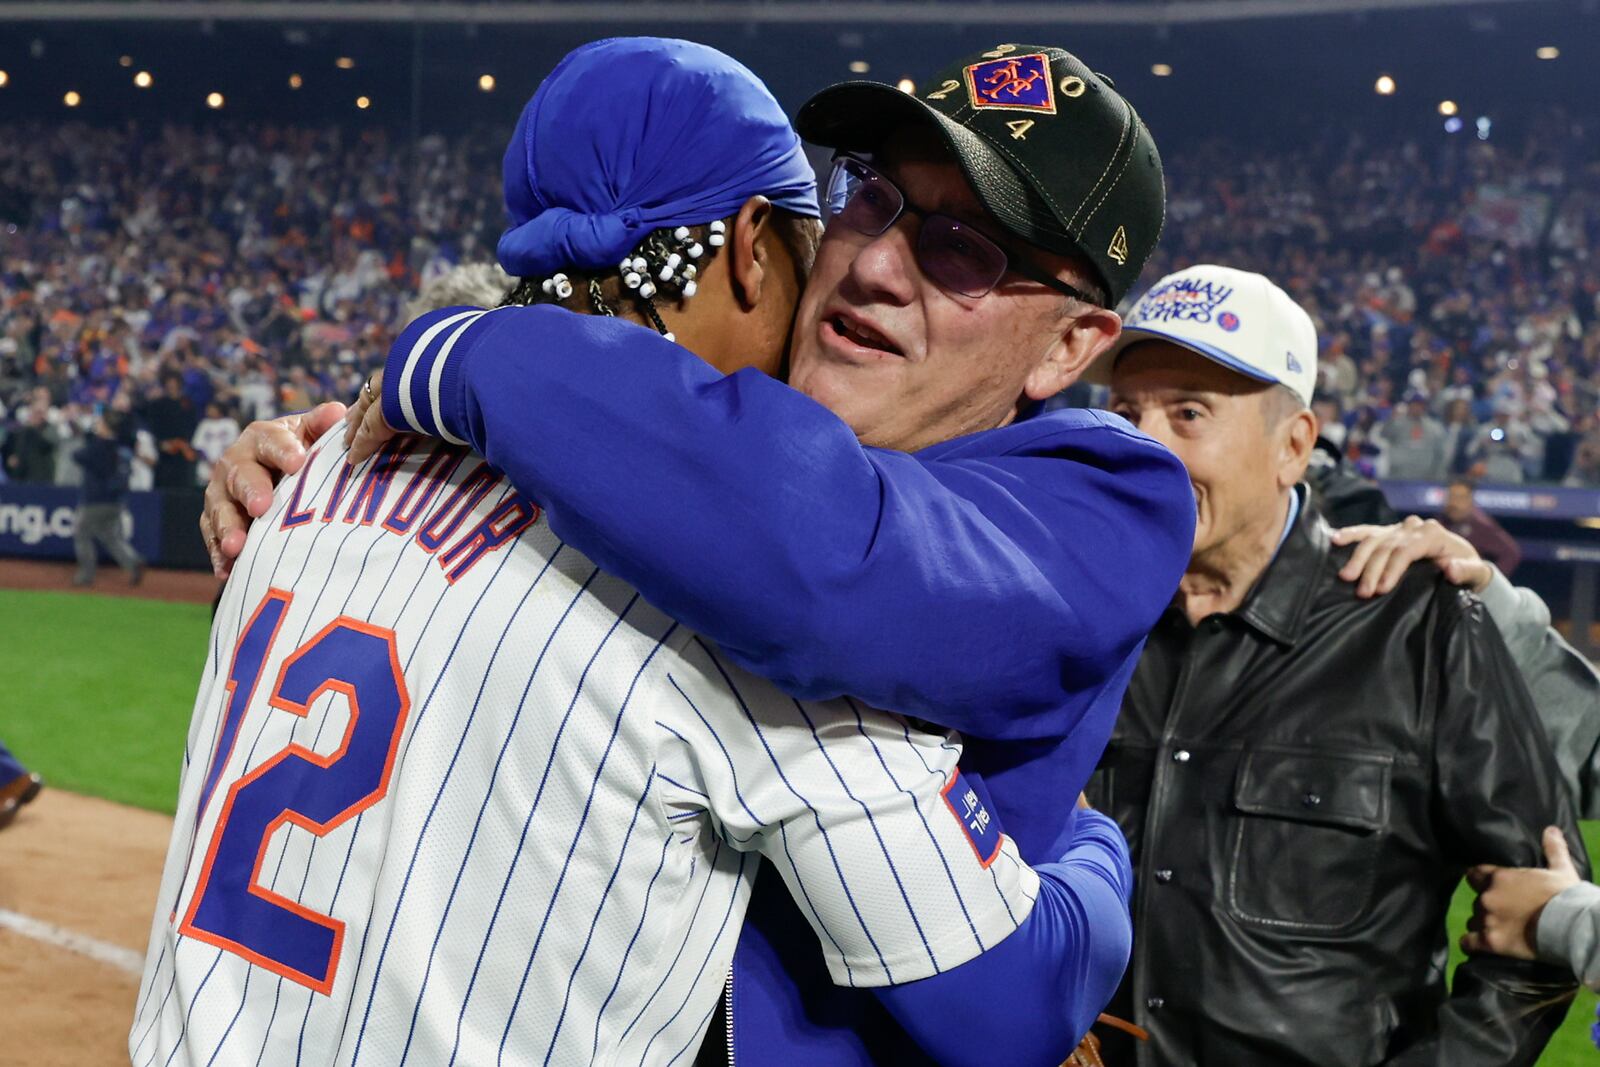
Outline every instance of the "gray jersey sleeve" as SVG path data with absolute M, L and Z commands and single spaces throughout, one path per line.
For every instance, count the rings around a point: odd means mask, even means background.
M 1493 579 L 1480 596 L 1503 638 L 1534 700 L 1540 719 L 1548 734 L 1563 776 L 1574 796 L 1581 819 L 1600 819 L 1600 674 L 1550 624 L 1549 609 L 1533 590 L 1515 586 L 1495 567 Z

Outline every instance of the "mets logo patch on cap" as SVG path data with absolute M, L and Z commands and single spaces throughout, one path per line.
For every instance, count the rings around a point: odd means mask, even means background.
M 982 868 L 987 869 L 1000 853 L 1002 836 L 998 818 L 993 815 L 993 807 L 981 777 L 964 775 L 958 767 L 942 792 L 949 809 L 960 824 Z
M 964 71 L 970 100 L 974 109 L 997 109 L 1057 113 L 1048 55 L 1041 53 L 1024 55 L 1010 55 L 968 66 Z

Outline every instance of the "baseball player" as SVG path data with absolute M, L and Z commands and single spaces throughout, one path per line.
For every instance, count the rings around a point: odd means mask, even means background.
M 478 455 L 450 443 L 402 438 L 356 466 L 330 433 L 295 477 L 284 482 L 244 548 L 221 605 L 191 727 L 176 822 L 129 1047 L 133 1062 L 289 1063 L 672 1063 L 690 1058 L 718 1001 L 759 860 L 773 862 L 815 932 L 836 982 L 874 989 L 913 1035 L 947 1062 L 1059 1063 L 1106 995 L 1127 954 L 1125 845 L 1101 816 L 1085 814 L 1061 863 L 1023 866 L 977 775 L 961 771 L 957 736 L 843 701 L 798 702 L 742 669 L 558 538 L 535 505 Z M 662 173 L 696 179 L 682 190 L 646 177 L 631 195 L 659 212 L 644 233 L 725 219 L 755 198 L 802 213 L 815 201 L 803 155 L 774 101 L 743 67 L 699 45 L 654 41 L 588 45 L 556 69 L 534 103 L 561 101 L 580 89 L 597 115 L 648 114 L 637 135 Z M 470 311 L 410 342 L 446 345 L 485 314 Z M 989 992 L 1008 988 L 1006 1032 L 995 1034 Z M 640 236 L 625 221 L 611 238 L 626 252 Z M 606 228 L 555 216 L 556 232 Z
M 1194 507 L 1186 477 L 1171 457 L 1113 417 L 1078 411 L 1016 421 L 1115 336 L 1119 320 L 1101 305 L 1121 297 L 1148 253 L 1161 219 L 1159 164 L 1134 111 L 1076 59 L 1058 50 L 1006 44 L 953 65 L 925 104 L 880 84 L 836 86 L 805 107 L 800 122 L 818 140 L 874 153 L 838 161 L 836 206 L 793 336 L 794 377 L 838 414 L 787 387 L 728 365 L 724 319 L 739 308 L 676 297 L 651 312 L 682 346 L 622 321 L 635 301 L 612 299 L 628 280 L 600 257 L 587 266 L 617 320 L 573 315 L 550 307 L 493 310 L 447 340 L 428 331 L 460 310 L 428 316 L 395 345 L 382 389 L 391 424 L 471 440 L 549 510 L 550 520 L 674 616 L 712 631 L 729 655 L 802 697 L 847 693 L 964 728 L 971 756 L 991 770 L 995 801 L 1026 855 L 1044 857 L 1072 834 L 1071 798 L 1094 765 L 1145 629 L 1169 598 L 1193 533 Z M 741 942 L 733 1039 L 741 1063 L 793 1056 L 810 1063 L 870 1059 L 884 1045 L 847 1009 L 786 1001 L 811 973 L 786 943 L 775 963 L 762 936 L 781 937 L 800 921 L 778 898 Z M 1066 95 L 1033 101 L 1030 120 L 953 95 L 971 67 L 986 82 L 1014 70 Z M 599 310 L 581 274 L 559 261 L 510 264 L 536 294 L 565 281 L 576 292 L 545 297 L 579 310 Z M 1066 238 L 1057 222 L 1027 213 L 1046 201 L 1086 214 L 1098 202 L 1112 214 Z M 982 425 L 1003 427 L 908 454 L 863 448 L 860 440 L 905 449 Z M 1079 295 L 1104 283 L 1108 291 L 1085 300 L 1038 279 L 1043 263 Z M 1047 183 L 1039 196 L 993 177 L 1004 171 Z M 537 157 L 525 169 L 507 166 L 513 183 L 549 177 Z M 756 260 L 729 245 L 730 270 L 755 276 Z M 801 1029 L 823 1019 L 848 1026 L 798 1042 Z M 743 330 L 734 354 L 752 358 L 761 331 Z M 877 1058 L 906 1062 L 892 1045 Z M 791 984 L 767 997 L 772 978 Z

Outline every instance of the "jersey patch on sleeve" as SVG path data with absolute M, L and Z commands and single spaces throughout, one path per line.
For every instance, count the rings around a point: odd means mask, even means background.
M 993 813 L 993 806 L 980 776 L 963 774 L 958 767 L 942 792 L 947 807 L 960 825 L 982 868 L 987 869 L 1000 853 L 1003 836 L 998 819 Z

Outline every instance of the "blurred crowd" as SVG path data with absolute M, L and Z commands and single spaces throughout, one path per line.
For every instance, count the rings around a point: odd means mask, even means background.
M 354 395 L 367 372 L 381 362 L 411 294 L 458 262 L 490 260 L 501 223 L 497 134 L 425 138 L 414 147 L 377 130 L 155 127 L 92 128 L 41 124 L 0 127 L 0 426 L 6 479 L 76 484 L 75 447 L 103 414 L 132 455 L 131 487 L 194 487 L 246 421 Z M 1600 269 L 1600 159 L 1593 131 L 1556 113 L 1518 137 L 1480 139 L 1473 128 L 1416 141 L 1380 141 L 1351 130 L 1332 130 L 1310 144 L 1251 152 L 1222 139 L 1175 150 L 1166 158 L 1170 202 L 1165 236 L 1146 278 L 1198 261 L 1226 263 L 1278 279 L 1315 317 L 1323 344 L 1318 410 L 1327 439 L 1370 476 L 1438 481 L 1463 473 L 1489 483 L 1600 485 Z
M 353 396 L 368 371 L 380 363 L 418 285 L 463 259 L 488 260 L 499 232 L 498 143 L 489 137 L 425 138 L 413 149 L 376 130 L 158 127 L 94 128 L 38 124 L 0 128 L 0 402 L 5 476 L 12 480 L 76 485 L 82 477 L 73 457 L 102 415 L 131 452 L 131 487 L 187 488 L 205 481 L 209 464 L 249 420 L 305 408 L 324 398 Z
M 1369 476 L 1436 481 L 1463 474 L 1491 483 L 1545 482 L 1600 486 L 1600 259 L 1600 131 L 1554 112 L 1520 137 L 1480 139 L 1474 126 L 1416 141 L 1384 142 L 1351 128 L 1331 130 L 1311 144 L 1264 155 L 1218 140 L 1168 160 L 1169 212 L 1163 241 L 1145 275 L 1152 278 L 1196 261 L 1224 263 L 1273 277 L 1313 314 L 1321 343 L 1318 412 L 1326 437 Z

